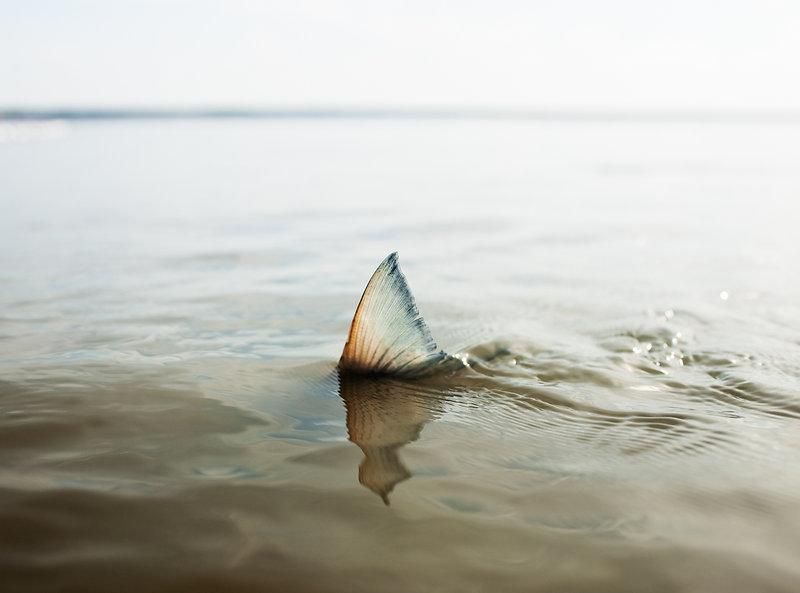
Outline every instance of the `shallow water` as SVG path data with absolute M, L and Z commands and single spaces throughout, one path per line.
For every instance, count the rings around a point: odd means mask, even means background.
M 693 591 L 796 591 L 800 585 L 800 240 L 800 126 L 746 124 L 345 121 L 287 121 L 91 123 L 7 128 L 0 139 L 0 562 L 3 591 Z M 395 249 L 439 346 L 466 355 L 471 367 L 460 373 L 413 382 L 340 379 L 335 368 L 359 294 L 378 261 Z

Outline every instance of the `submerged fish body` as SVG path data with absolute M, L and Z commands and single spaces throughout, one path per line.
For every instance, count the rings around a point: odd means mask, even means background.
M 371 375 L 384 375 L 407 378 L 414 378 L 429 375 L 436 372 L 460 368 L 465 365 L 459 358 L 448 355 L 437 346 L 426 323 L 420 314 L 405 277 L 398 264 L 398 253 L 394 252 L 384 259 L 370 278 L 355 312 L 344 349 L 339 362 L 339 369 L 346 372 Z

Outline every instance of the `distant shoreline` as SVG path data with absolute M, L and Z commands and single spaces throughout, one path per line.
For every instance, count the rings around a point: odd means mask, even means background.
M 203 119 L 352 119 L 375 120 L 471 120 L 581 122 L 670 122 L 705 123 L 723 122 L 784 123 L 791 124 L 800 123 L 800 111 L 731 111 L 693 110 L 611 111 L 481 109 L 446 109 L 400 108 L 370 109 L 342 108 L 253 109 L 231 108 L 188 108 L 184 109 L 150 108 L 133 109 L 127 108 L 65 108 L 43 109 L 7 108 L 0 110 L 0 121 L 37 121 L 60 120 L 86 121 L 99 120 L 180 120 Z

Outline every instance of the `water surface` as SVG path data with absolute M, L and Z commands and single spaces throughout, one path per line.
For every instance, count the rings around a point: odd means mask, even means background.
M 4 591 L 610 591 L 796 591 L 800 585 L 800 304 L 799 243 L 800 126 L 750 123 L 399 121 L 250 121 L 17 124 L 0 135 L 0 569 Z M 439 346 L 466 355 L 472 367 L 454 375 L 413 382 L 340 378 L 335 368 L 359 294 L 377 263 L 395 249 Z

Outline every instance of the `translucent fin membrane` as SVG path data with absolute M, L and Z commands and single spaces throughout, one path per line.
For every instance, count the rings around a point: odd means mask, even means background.
M 410 377 L 426 374 L 449 357 L 437 347 L 425 322 L 418 310 L 405 278 L 398 265 L 398 253 L 392 253 L 378 267 L 369 281 L 354 315 L 349 334 L 340 362 L 340 368 L 363 373 L 383 374 Z

